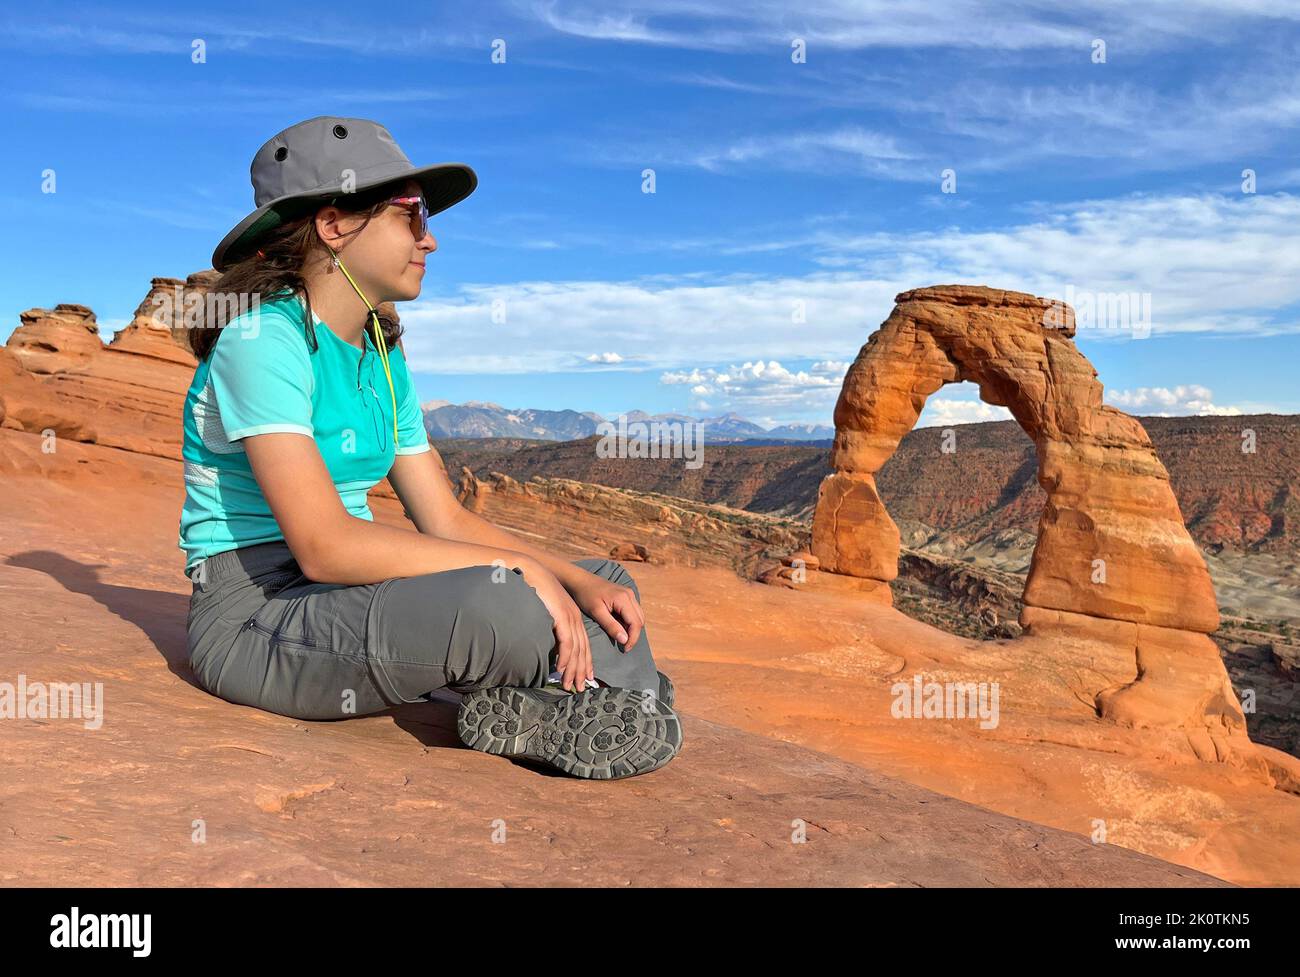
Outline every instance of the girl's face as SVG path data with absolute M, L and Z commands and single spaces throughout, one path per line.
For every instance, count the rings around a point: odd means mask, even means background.
M 425 261 L 438 244 L 430 231 L 422 240 L 417 240 L 412 230 L 411 205 L 390 203 L 373 217 L 359 233 L 336 243 L 326 234 L 321 235 L 339 254 L 348 271 L 375 305 L 388 301 L 407 301 L 419 296 L 425 271 Z M 335 222 L 326 222 L 325 228 L 350 232 L 364 220 L 341 215 Z M 423 191 L 415 180 L 408 180 L 404 186 L 393 190 L 392 196 L 419 196 Z M 328 216 L 329 207 L 320 216 Z M 338 249 L 346 241 L 344 251 Z

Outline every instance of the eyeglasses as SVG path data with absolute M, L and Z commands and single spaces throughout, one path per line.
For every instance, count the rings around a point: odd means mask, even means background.
M 428 233 L 428 226 L 429 214 L 426 203 L 422 195 L 402 196 L 390 198 L 387 202 L 408 208 L 410 213 L 410 224 L 411 230 L 417 242 L 422 241 Z

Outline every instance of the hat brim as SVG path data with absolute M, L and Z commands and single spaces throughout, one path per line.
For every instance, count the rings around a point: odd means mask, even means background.
M 271 201 L 249 214 L 225 235 L 212 254 L 212 268 L 222 272 L 233 263 L 247 256 L 266 234 L 285 223 L 310 213 L 330 199 L 341 194 L 336 188 L 321 192 L 287 195 Z M 397 174 L 359 181 L 353 188 L 354 192 L 413 179 L 420 182 L 430 216 L 442 212 L 470 195 L 477 186 L 477 175 L 470 166 L 460 163 L 440 163 L 422 167 L 415 167 Z

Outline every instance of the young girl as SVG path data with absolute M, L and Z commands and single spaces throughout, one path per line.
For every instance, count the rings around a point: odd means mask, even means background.
M 322 720 L 374 713 L 446 688 L 463 694 L 457 727 L 463 742 L 484 752 L 539 760 L 576 776 L 620 778 L 657 769 L 677 754 L 683 738 L 667 678 L 656 670 L 647 640 L 637 585 L 619 562 L 595 557 L 569 562 L 522 540 L 460 506 L 428 438 L 399 337 L 403 329 L 377 306 L 417 298 L 435 242 L 427 218 L 466 198 L 478 183 L 473 169 L 458 163 L 413 166 L 384 127 L 364 119 L 316 117 L 281 131 L 258 150 L 251 168 L 257 208 L 228 234 L 213 253 L 213 267 L 222 273 L 207 295 L 206 320 L 190 334 L 199 361 L 184 406 L 184 500 L 179 538 L 193 587 L 188 623 L 190 664 L 201 687 L 223 699 L 302 719 Z M 416 531 L 375 523 L 366 501 L 367 490 L 387 476 Z

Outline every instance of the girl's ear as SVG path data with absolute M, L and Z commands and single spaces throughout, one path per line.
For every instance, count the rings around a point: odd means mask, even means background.
M 319 210 L 316 215 L 318 237 L 319 236 L 329 245 L 332 239 L 342 236 L 342 230 L 341 221 L 347 216 L 344 211 L 333 205 L 327 205 Z M 322 231 L 327 232 L 331 237 L 327 237 Z

